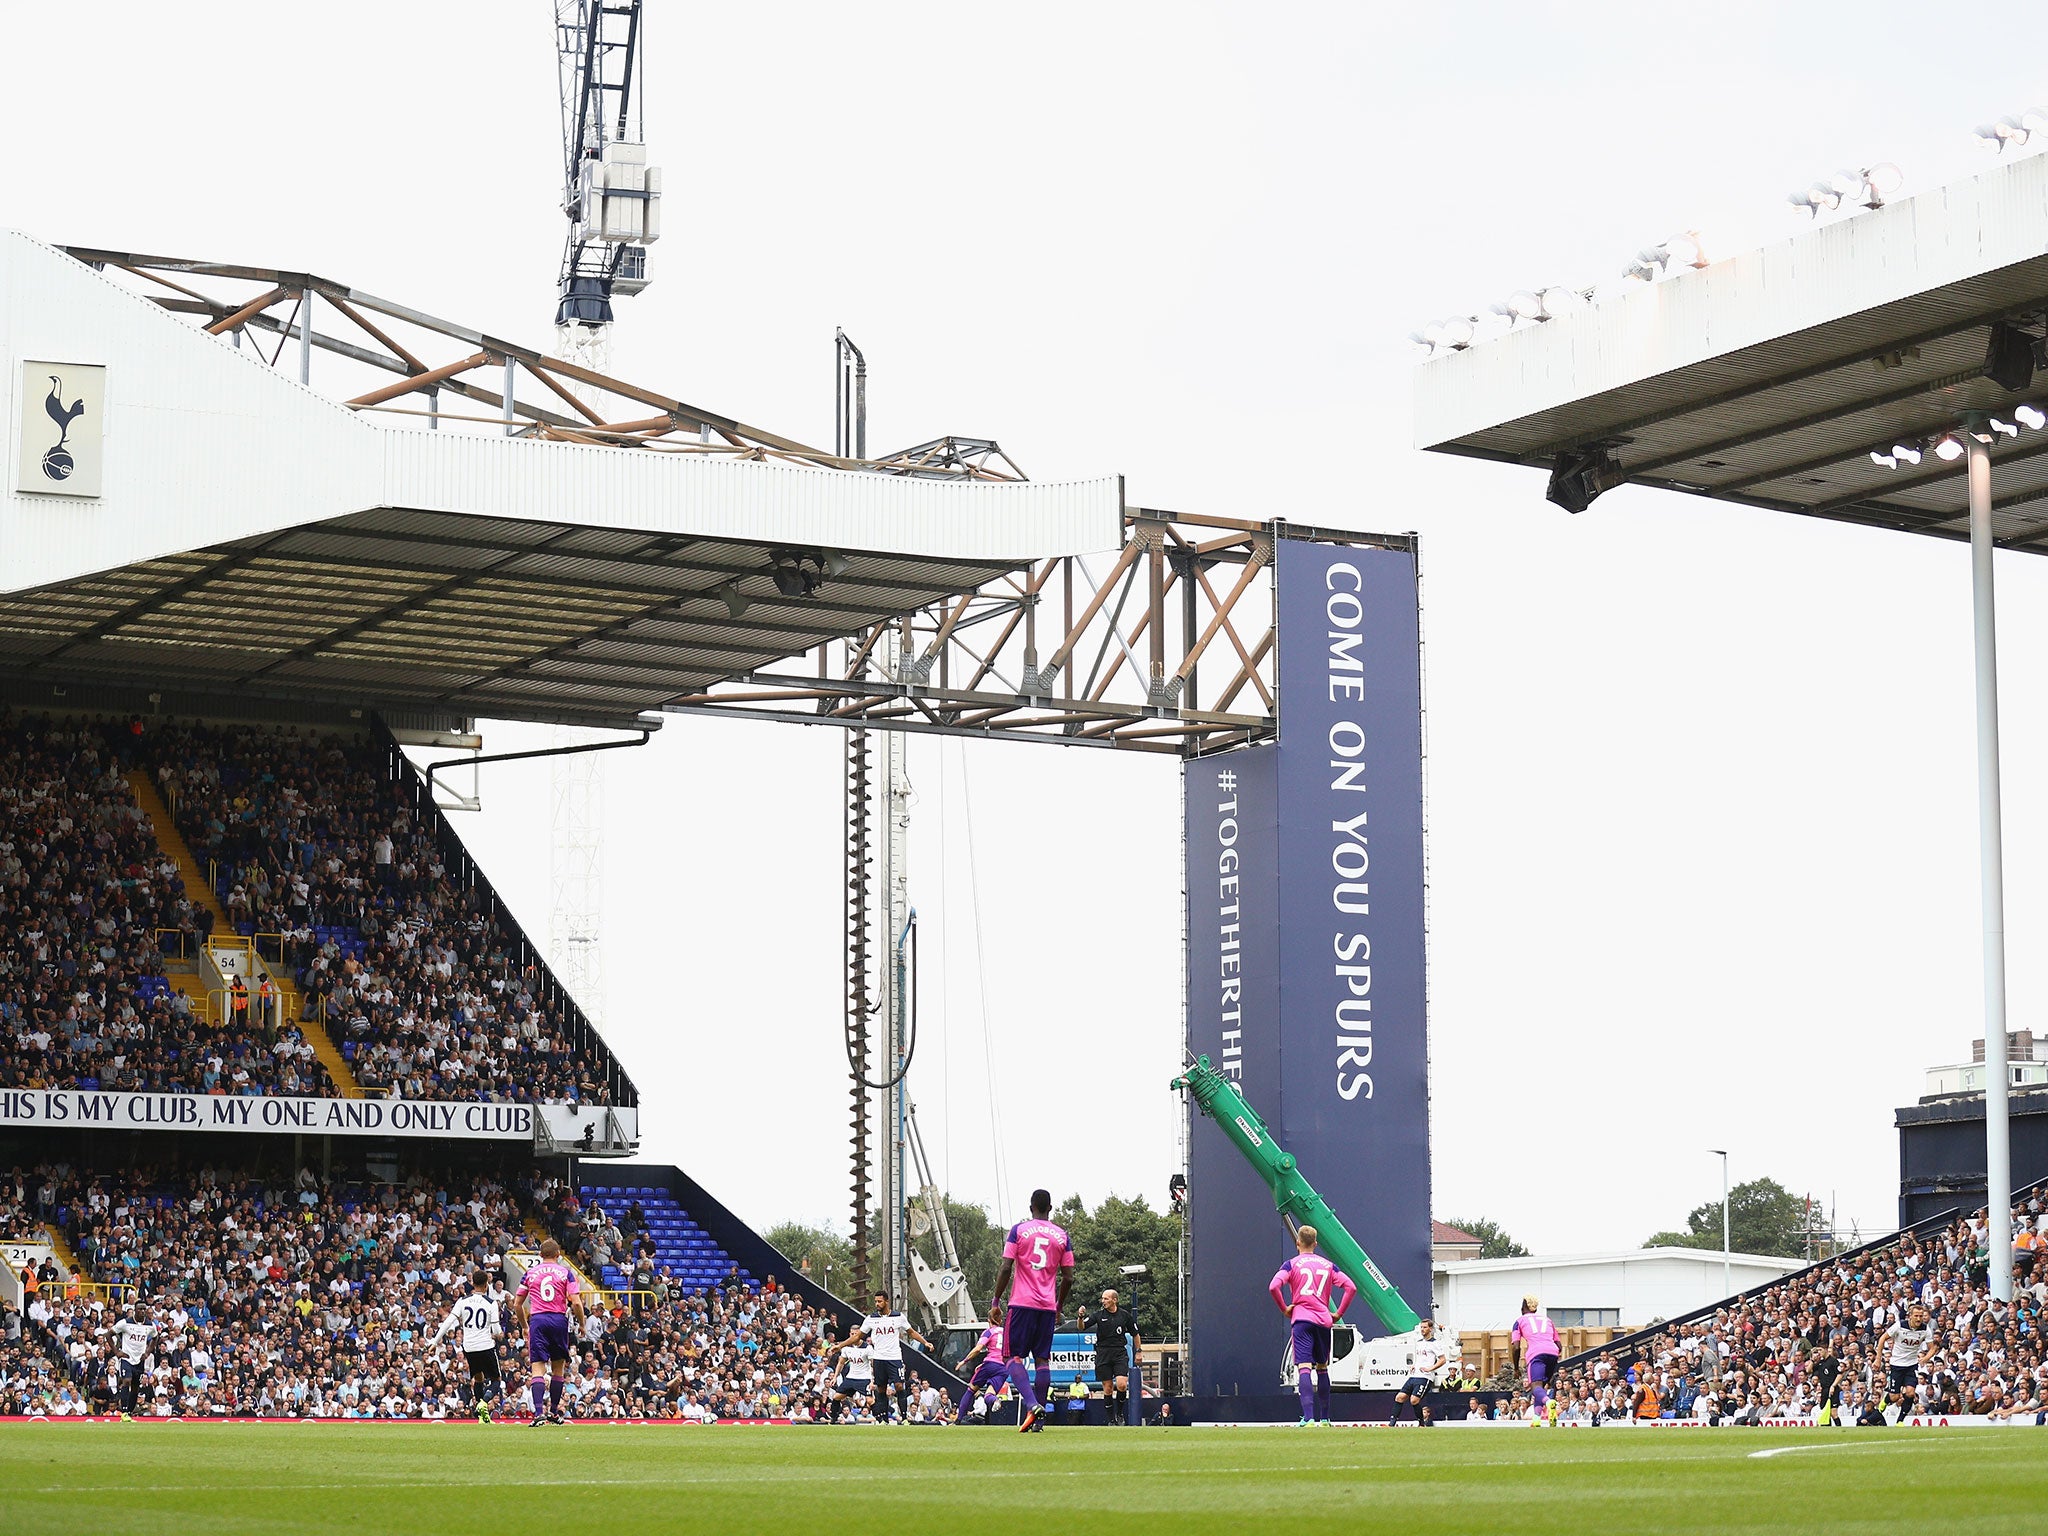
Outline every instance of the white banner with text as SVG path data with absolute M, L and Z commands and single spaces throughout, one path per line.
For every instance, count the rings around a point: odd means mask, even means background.
M 131 1130 L 238 1131 L 339 1135 L 531 1141 L 533 1133 L 532 1105 L 372 1098 L 354 1100 L 263 1096 L 224 1096 L 39 1089 L 0 1089 L 0 1126 Z

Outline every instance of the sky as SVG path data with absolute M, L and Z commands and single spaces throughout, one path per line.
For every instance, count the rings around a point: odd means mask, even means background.
M 1697 228 L 1711 257 L 1798 234 L 1785 193 L 1844 166 L 1896 161 L 1910 193 L 1988 168 L 1971 126 L 2048 100 L 2038 50 L 1910 45 L 1927 12 L 1908 5 L 805 5 L 648 3 L 646 135 L 668 180 L 651 288 L 620 306 L 613 371 L 779 433 L 830 443 L 830 338 L 843 325 L 870 358 L 870 445 L 880 451 L 946 433 L 996 437 L 1035 480 L 1122 473 L 1139 505 L 1421 535 L 1426 640 L 1435 1209 L 1495 1219 L 1538 1253 L 1630 1247 L 1719 1193 L 1721 1146 L 1736 1181 L 1770 1175 L 1870 1232 L 1895 1215 L 1895 1107 L 1918 1096 L 1926 1066 L 1967 1058 L 1981 1016 L 1967 554 L 1961 547 L 1624 487 L 1575 519 L 1544 503 L 1540 475 L 1414 451 L 1410 330 L 1527 287 L 1614 279 L 1638 247 Z M 310 270 L 492 332 L 547 345 L 561 230 L 552 20 L 544 0 L 359 0 L 341 20 L 325 7 L 98 5 L 25 8 L 8 21 L 13 54 L 64 65 L 16 75 L 0 105 L 0 223 L 45 239 Z M 1031 1187 L 1163 1201 L 1176 1150 L 1180 980 L 1176 767 L 1149 757 L 913 738 L 912 886 L 925 943 L 924 1038 L 910 1081 L 940 1183 L 1013 1218 Z M 844 1222 L 848 1188 L 839 957 L 840 735 L 828 730 L 676 718 L 648 749 L 605 755 L 605 1030 L 643 1090 L 644 1153 L 681 1164 L 749 1220 Z M 2027 1027 L 2048 993 L 2048 950 L 2025 942 L 2048 918 L 2048 730 L 2048 564 L 1999 556 L 2012 1023 Z M 464 834 L 537 936 L 547 931 L 549 767 L 490 769 Z M 547 744 L 547 729 L 486 723 L 490 750 Z

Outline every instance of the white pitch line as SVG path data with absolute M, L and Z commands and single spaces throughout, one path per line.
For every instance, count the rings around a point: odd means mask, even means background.
M 1941 1442 L 1926 1437 L 1892 1442 L 1865 1441 L 1836 1444 L 1816 1444 L 1780 1446 L 1747 1453 L 1747 1459 L 1767 1459 L 1781 1455 L 1807 1452 L 1886 1449 L 1897 1450 L 1934 1445 Z

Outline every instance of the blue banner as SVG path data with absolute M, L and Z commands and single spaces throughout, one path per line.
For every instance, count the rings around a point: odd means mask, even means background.
M 1417 1311 L 1429 1312 L 1431 1289 L 1419 611 L 1415 556 L 1411 552 L 1280 539 L 1276 553 L 1279 743 L 1188 762 L 1185 772 L 1189 1048 L 1231 1076 L 1359 1243 Z M 1267 1392 L 1277 1379 L 1286 1329 L 1264 1294 L 1267 1281 L 1291 1249 L 1267 1188 L 1223 1137 L 1196 1117 L 1190 1148 L 1192 1386 L 1197 1393 Z M 1354 1320 L 1368 1337 L 1378 1326 L 1364 1310 Z
M 1419 611 L 1416 561 L 1413 552 L 1282 540 L 1278 543 L 1279 821 L 1284 1140 L 1302 1171 L 1413 1308 L 1426 1315 L 1431 1304 L 1429 1131 Z M 1376 1326 L 1369 1314 L 1357 1320 L 1370 1335 Z
M 1255 1106 L 1279 1103 L 1281 1060 L 1277 877 L 1277 747 L 1265 745 L 1186 763 L 1184 777 L 1188 982 L 1188 1048 L 1228 1075 Z M 1276 1370 L 1271 1325 L 1278 1315 L 1263 1304 L 1266 1283 L 1285 1255 L 1275 1256 L 1285 1234 L 1266 1183 L 1220 1133 L 1197 1117 L 1189 1145 L 1190 1274 L 1188 1303 L 1198 1392 L 1264 1391 Z

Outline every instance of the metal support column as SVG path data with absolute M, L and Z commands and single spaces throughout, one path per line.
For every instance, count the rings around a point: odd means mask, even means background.
M 1989 1278 L 1993 1298 L 2009 1303 L 2013 1297 L 2009 1115 L 2010 1078 L 2007 1041 L 2000 762 L 1990 454 L 1977 423 L 1962 433 L 1968 457 L 1979 806 L 1985 1048 L 1986 1199 Z
M 300 383 L 309 387 L 312 353 L 314 294 L 309 287 L 302 291 L 300 311 Z
M 517 361 L 508 354 L 503 361 L 503 392 L 502 411 L 505 424 L 504 432 L 506 436 L 516 435 L 515 393 L 517 370 Z

